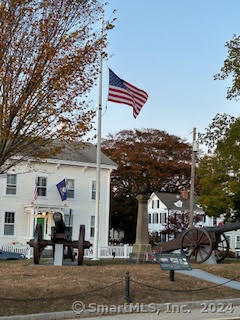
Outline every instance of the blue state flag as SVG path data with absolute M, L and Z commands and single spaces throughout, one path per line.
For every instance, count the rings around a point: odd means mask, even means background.
M 58 190 L 62 201 L 66 200 L 67 198 L 67 193 L 66 182 L 64 178 L 63 180 L 59 182 L 56 186 Z

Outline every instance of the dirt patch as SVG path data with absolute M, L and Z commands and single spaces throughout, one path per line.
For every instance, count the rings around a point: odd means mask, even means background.
M 0 315 L 8 315 L 71 310 L 72 303 L 77 300 L 83 301 L 86 305 L 90 303 L 107 304 L 111 305 L 116 304 L 125 304 L 124 293 L 125 284 L 124 280 L 126 271 L 130 271 L 131 283 L 131 294 L 133 302 L 146 303 L 157 303 L 225 298 L 240 298 L 240 292 L 226 287 L 217 287 L 211 288 L 215 285 L 204 281 L 179 274 L 175 274 L 175 282 L 169 282 L 169 273 L 160 269 L 159 265 L 150 264 L 146 265 L 131 265 L 116 263 L 105 265 L 104 264 L 92 266 L 86 265 L 80 267 L 76 266 L 69 266 L 57 267 L 44 265 L 34 266 L 30 261 L 18 261 L 14 262 L 0 262 L 0 297 L 1 301 L 0 308 Z M 220 276 L 225 270 L 224 277 L 240 275 L 239 269 L 240 265 L 230 265 L 220 265 L 218 266 L 203 266 L 204 270 L 217 274 L 216 269 Z

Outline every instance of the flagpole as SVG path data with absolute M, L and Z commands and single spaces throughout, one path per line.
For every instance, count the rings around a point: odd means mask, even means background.
M 101 132 L 102 104 L 102 69 L 103 61 L 102 56 L 102 52 L 101 50 L 100 59 L 100 64 L 99 85 L 99 96 L 98 115 L 98 119 L 97 140 L 97 145 L 96 166 L 96 199 L 95 216 L 94 233 L 93 254 L 93 260 L 99 260 L 99 254 L 98 256 L 99 246 L 99 225 L 100 193 L 101 169 Z M 102 36 L 103 38 L 104 26 L 104 12 L 102 12 Z

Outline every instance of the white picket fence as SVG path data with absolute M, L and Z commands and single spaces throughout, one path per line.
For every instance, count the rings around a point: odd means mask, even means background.
M 113 258 L 114 253 L 115 254 L 115 258 L 120 258 L 125 259 L 129 258 L 129 256 L 132 251 L 132 246 L 130 246 L 126 244 L 127 245 L 119 246 L 114 246 L 100 247 L 99 250 L 99 257 L 104 259 L 109 258 Z M 91 247 L 90 249 L 85 249 L 84 256 L 84 257 L 88 258 L 92 258 L 93 256 L 93 250 Z
M 114 246 L 100 247 L 99 250 L 99 257 L 105 259 L 109 258 L 113 258 L 113 257 L 115 253 L 115 258 L 118 258 L 127 259 L 132 251 L 132 246 L 126 245 L 122 245 L 124 246 Z M 0 250 L 11 252 L 23 254 L 25 258 L 29 259 L 33 257 L 33 248 L 32 248 L 28 245 L 24 245 L 18 244 L 14 245 L 10 244 L 12 245 L 0 245 Z M 84 256 L 84 257 L 88 258 L 92 258 L 93 256 L 93 252 L 92 248 L 88 249 L 85 249 Z
M 1 245 L 0 248 L 1 250 L 10 252 L 23 254 L 25 258 L 29 259 L 33 257 L 33 248 L 32 248 L 28 245 L 17 244 L 15 245 Z

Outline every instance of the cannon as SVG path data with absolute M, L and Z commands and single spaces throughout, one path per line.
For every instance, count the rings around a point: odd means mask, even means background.
M 58 243 L 62 243 L 63 240 L 67 241 L 71 241 L 72 237 L 72 227 L 66 226 L 63 220 L 62 214 L 60 212 L 56 212 L 53 214 L 53 218 L 55 225 L 55 226 L 51 227 L 51 240 L 54 242 Z
M 160 244 L 154 247 L 158 252 L 163 253 L 167 253 L 176 250 L 180 249 L 181 251 L 185 252 L 189 260 L 196 263 L 204 263 L 211 255 L 214 251 L 217 263 L 223 261 L 228 254 L 229 250 L 229 243 L 224 233 L 240 229 L 240 222 L 236 222 L 232 223 L 225 224 L 221 226 L 209 227 L 204 227 L 200 228 L 196 227 L 190 228 L 179 234 L 176 238 Z
M 85 241 L 85 225 L 80 225 L 79 236 L 78 240 L 72 240 L 72 227 L 66 226 L 63 220 L 62 214 L 60 212 L 56 212 L 53 214 L 53 218 L 55 226 L 51 227 L 51 240 L 47 240 L 43 239 L 42 225 L 37 223 L 35 231 L 34 239 L 31 239 L 28 243 L 33 249 L 33 258 L 35 264 L 39 264 L 40 260 L 41 254 L 45 247 L 49 246 L 53 246 L 53 255 L 55 248 L 55 244 L 62 244 L 64 248 L 67 248 L 67 253 L 63 258 L 70 258 L 73 262 L 75 258 L 74 252 L 74 248 L 78 250 L 78 265 L 82 265 L 83 261 L 84 253 L 84 249 L 89 249 L 91 245 L 89 241 Z

